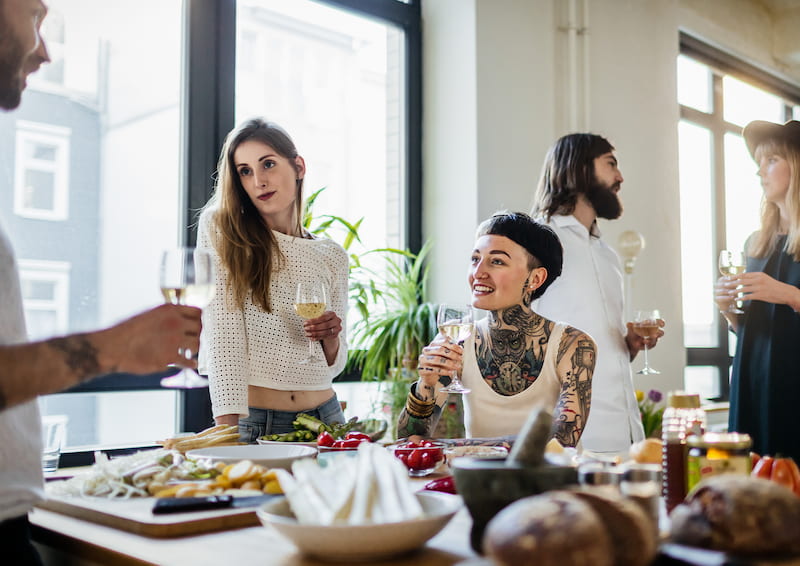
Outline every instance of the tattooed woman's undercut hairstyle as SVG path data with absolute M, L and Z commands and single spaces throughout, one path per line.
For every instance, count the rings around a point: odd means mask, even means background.
M 480 224 L 477 230 L 476 237 L 487 235 L 496 235 L 506 237 L 523 247 L 530 254 L 529 269 L 544 267 L 547 271 L 547 276 L 544 282 L 533 292 L 532 299 L 539 298 L 552 283 L 562 273 L 563 259 L 563 248 L 557 235 L 551 228 L 538 222 L 524 212 L 497 212 L 491 217 Z

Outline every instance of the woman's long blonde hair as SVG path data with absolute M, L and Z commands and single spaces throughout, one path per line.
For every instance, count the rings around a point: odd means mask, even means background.
M 235 303 L 239 308 L 243 308 L 248 293 L 252 293 L 252 302 L 271 313 L 270 286 L 272 273 L 282 267 L 284 260 L 272 231 L 255 208 L 240 181 L 234 162 L 234 153 L 241 143 L 252 140 L 263 142 L 287 159 L 296 167 L 295 162 L 298 153 L 290 136 L 279 125 L 257 118 L 245 121 L 227 134 L 218 162 L 217 177 L 214 194 L 204 208 L 214 210 L 213 221 L 219 232 L 211 238 L 215 248 L 229 274 L 228 285 L 232 291 Z M 297 189 L 294 208 L 295 235 L 302 235 L 303 178 L 298 178 L 296 185 Z
M 800 261 L 800 149 L 779 140 L 770 139 L 759 144 L 754 153 L 755 160 L 758 165 L 762 156 L 767 155 L 777 155 L 787 160 L 790 170 L 790 177 L 789 186 L 785 199 L 785 206 L 789 223 L 784 251 L 793 256 L 794 261 Z M 754 235 L 747 250 L 749 256 L 762 258 L 768 256 L 776 247 L 778 238 L 781 233 L 780 226 L 780 211 L 777 205 L 762 198 L 761 211 L 761 230 Z

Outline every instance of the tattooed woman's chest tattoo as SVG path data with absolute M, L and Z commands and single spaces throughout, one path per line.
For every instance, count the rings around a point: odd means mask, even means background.
M 476 354 L 478 366 L 485 381 L 498 394 L 506 396 L 518 394 L 532 385 L 540 374 L 543 366 L 545 350 L 552 328 L 546 321 L 537 315 L 531 317 L 512 309 L 503 313 L 490 323 L 487 328 L 479 330 L 476 334 Z

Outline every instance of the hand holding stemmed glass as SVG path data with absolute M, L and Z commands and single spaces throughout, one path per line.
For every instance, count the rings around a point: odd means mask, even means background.
M 474 324 L 474 316 L 472 307 L 469 305 L 454 305 L 442 304 L 439 308 L 437 318 L 437 325 L 440 333 L 447 338 L 448 341 L 462 346 L 473 330 Z M 463 394 L 469 393 L 471 390 L 463 385 L 457 371 L 452 371 L 452 379 L 450 384 L 440 390 L 440 392 Z
M 166 302 L 203 308 L 212 300 L 215 290 L 213 264 L 211 256 L 207 251 L 188 247 L 183 247 L 164 251 L 161 258 L 160 275 L 160 288 Z M 160 383 L 163 387 L 176 388 L 189 388 L 208 387 L 208 380 L 202 377 L 195 371 L 189 368 L 182 368 L 177 374 L 162 379 Z M 179 351 L 186 359 L 190 359 L 197 353 L 187 349 Z
M 327 304 L 327 297 L 324 283 L 316 280 L 311 282 L 305 281 L 298 282 L 296 293 L 296 297 L 294 305 L 295 312 L 303 319 L 308 320 L 320 317 L 325 311 Z M 325 360 L 318 356 L 314 347 L 315 341 L 309 339 L 309 356 L 298 362 L 301 364 L 310 364 L 320 362 L 325 362 Z
M 720 296 L 720 288 L 721 286 L 723 295 L 729 294 L 727 282 L 729 282 L 746 271 L 746 259 L 744 253 L 730 250 L 723 250 L 720 252 L 718 264 L 722 279 L 718 285 L 718 299 Z M 726 312 L 736 314 L 743 314 L 741 307 L 741 302 L 737 297 L 729 302 Z
M 635 373 L 640 374 L 659 374 L 661 372 L 649 366 L 648 353 L 648 344 L 652 341 L 657 339 L 659 334 L 661 324 L 660 319 L 660 314 L 658 310 L 655 309 L 651 310 L 639 310 L 635 312 L 632 328 L 635 333 L 643 339 L 644 361 L 645 367 Z

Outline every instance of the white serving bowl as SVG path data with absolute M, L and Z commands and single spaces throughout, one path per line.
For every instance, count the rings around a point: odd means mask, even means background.
M 335 525 L 311 525 L 298 523 L 291 510 L 287 498 L 282 498 L 268 502 L 256 511 L 264 527 L 273 528 L 293 542 L 302 553 L 324 561 L 344 562 L 378 560 L 412 551 L 421 547 L 430 539 L 441 531 L 463 504 L 460 496 L 434 492 L 419 492 L 415 494 L 423 508 L 425 516 L 419 519 L 390 523 L 362 525 L 339 524 Z
M 191 458 L 234 463 L 243 460 L 248 460 L 269 468 L 281 468 L 289 470 L 294 461 L 303 458 L 316 457 L 317 449 L 310 446 L 278 444 L 269 445 L 251 445 L 208 447 L 187 452 L 187 456 Z
M 317 448 L 318 446 L 316 441 L 302 442 L 290 442 L 274 441 L 264 440 L 260 438 L 256 439 L 257 444 L 262 445 L 277 445 L 300 446 L 309 446 Z

